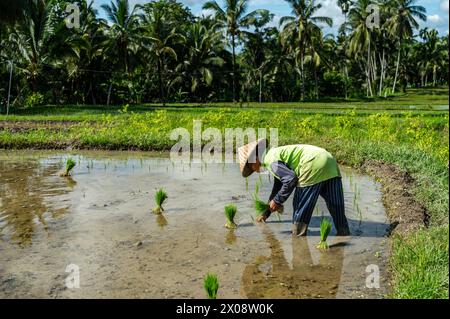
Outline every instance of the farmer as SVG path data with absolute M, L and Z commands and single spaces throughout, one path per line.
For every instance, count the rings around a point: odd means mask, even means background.
M 349 226 L 345 214 L 345 208 L 341 176 L 336 159 L 327 150 L 311 145 L 290 145 L 273 148 L 266 151 L 267 139 L 260 139 L 243 146 L 238 149 L 240 168 L 243 177 L 248 177 L 254 172 L 261 172 L 262 168 L 268 170 L 274 177 L 274 184 L 269 200 L 269 209 L 256 220 L 260 222 L 265 222 L 272 212 L 279 210 L 295 189 L 293 203 L 293 236 L 305 236 L 319 195 L 324 199 L 333 220 L 338 236 L 350 236 Z

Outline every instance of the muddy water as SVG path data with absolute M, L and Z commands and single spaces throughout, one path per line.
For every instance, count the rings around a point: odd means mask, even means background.
M 330 250 L 322 254 L 315 247 L 319 240 L 319 224 L 322 216 L 329 217 L 324 201 L 319 200 L 306 238 L 291 238 L 292 200 L 285 204 L 285 212 L 279 219 L 274 216 L 264 225 L 254 225 L 251 195 L 257 181 L 262 180 L 261 197 L 266 198 L 272 189 L 269 175 L 253 176 L 246 182 L 240 175 L 237 165 L 209 164 L 174 165 L 164 156 L 145 153 L 78 152 L 73 154 L 56 152 L 5 151 L 0 150 L 0 298 L 205 298 L 202 279 L 206 272 L 217 273 L 220 283 L 219 298 L 381 298 L 388 290 L 386 276 L 387 240 L 384 236 L 388 228 L 378 183 L 347 168 L 342 168 L 347 213 L 352 231 L 352 237 L 334 237 L 334 228 L 329 238 Z M 163 216 L 152 215 L 154 190 L 163 185 L 169 196 Z M 234 231 L 225 230 L 223 206 L 234 202 L 238 207 L 237 222 L 240 226 Z M 69 155 L 78 162 L 71 179 L 57 176 Z M 380 288 L 367 288 L 366 283 L 378 268 L 380 276 Z M 75 282 L 70 280 L 79 268 L 79 288 L 71 288 Z

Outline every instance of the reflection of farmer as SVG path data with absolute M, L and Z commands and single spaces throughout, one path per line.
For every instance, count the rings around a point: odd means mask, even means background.
M 277 239 L 268 229 L 264 229 L 263 233 L 270 248 L 270 256 L 260 256 L 252 263 L 246 266 L 243 272 L 241 283 L 241 293 L 244 297 L 251 298 L 332 298 L 336 297 L 341 279 L 342 270 L 344 258 L 344 249 L 345 243 L 341 242 L 336 244 L 335 247 L 325 254 L 321 254 L 317 264 L 314 263 L 308 243 L 307 238 L 297 238 L 292 241 L 292 268 L 286 259 L 281 243 Z
M 262 139 L 245 145 L 238 149 L 241 173 L 245 178 L 255 172 L 260 172 L 261 167 L 268 170 L 275 178 L 272 192 L 269 198 L 271 208 L 258 218 L 259 222 L 265 221 L 273 211 L 277 211 L 283 204 L 294 190 L 293 234 L 302 236 L 306 235 L 309 222 L 319 195 L 324 198 L 339 236 L 349 236 L 349 229 L 345 211 L 343 191 L 339 168 L 335 158 L 324 149 L 309 145 L 289 145 L 266 150 L 267 140 Z

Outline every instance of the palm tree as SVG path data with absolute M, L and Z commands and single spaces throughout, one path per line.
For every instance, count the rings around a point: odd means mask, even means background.
M 26 0 L 4 0 L 0 1 L 0 24 L 13 24 L 23 16 L 23 12 L 26 7 Z
M 365 65 L 365 67 L 360 67 L 365 71 L 367 86 L 367 96 L 373 96 L 372 85 L 372 80 L 373 76 L 371 67 L 373 63 L 373 52 L 374 32 L 366 23 L 369 14 L 366 9 L 372 2 L 372 0 L 356 0 L 350 9 L 348 17 L 350 26 L 352 31 L 350 35 L 348 50 L 349 55 L 353 55 L 358 62 L 362 61 Z
M 25 8 L 24 12 L 23 21 L 14 30 L 12 36 L 12 40 L 17 49 L 22 66 L 21 69 L 30 83 L 32 90 L 36 92 L 38 88 L 38 80 L 45 66 L 51 64 L 54 55 L 52 55 L 52 48 L 58 47 L 58 43 L 52 39 L 55 33 L 54 11 L 52 1 L 40 0 L 30 0 Z
M 174 82 L 189 84 L 189 89 L 192 94 L 206 92 L 206 88 L 211 86 L 214 77 L 213 72 L 215 68 L 219 68 L 224 64 L 224 60 L 220 55 L 223 48 L 221 37 L 221 33 L 208 28 L 201 22 L 196 22 L 188 27 L 186 31 L 186 44 L 187 52 L 183 59 L 179 64 L 176 70 L 179 75 Z
M 314 0 L 286 0 L 292 9 L 293 16 L 285 16 L 281 18 L 280 25 L 283 26 L 282 38 L 284 44 L 290 46 L 292 52 L 296 57 L 296 68 L 300 74 L 301 78 L 301 99 L 304 100 L 305 90 L 305 72 L 304 68 L 306 51 L 310 50 L 311 56 L 317 58 L 315 54 L 314 46 L 317 45 L 317 39 L 322 37 L 322 30 L 316 23 L 323 23 L 331 27 L 333 23 L 332 19 L 328 17 L 313 15 L 323 6 L 320 4 L 316 4 Z
M 135 42 L 135 36 L 137 28 L 137 17 L 136 11 L 137 7 L 135 6 L 130 10 L 129 0 L 115 0 L 115 2 L 111 1 L 110 4 L 103 4 L 101 7 L 106 13 L 108 19 L 112 24 L 109 29 L 113 43 L 111 43 L 111 47 L 117 51 L 119 58 L 123 64 L 125 73 L 128 73 L 130 68 L 129 53 L 132 43 Z
M 293 68 L 294 63 L 293 60 L 293 56 L 289 53 L 289 49 L 282 45 L 280 33 L 277 28 L 269 28 L 266 43 L 266 55 L 264 65 L 264 81 L 266 84 L 267 90 L 265 90 L 266 94 L 266 98 L 268 101 L 291 100 L 295 97 L 295 92 L 293 89 L 295 86 L 295 77 L 292 76 L 295 72 Z
M 255 83 L 259 83 L 259 92 L 258 96 L 259 103 L 262 103 L 262 91 L 263 75 L 267 60 L 266 59 L 266 48 L 265 37 L 271 32 L 271 28 L 261 29 L 273 20 L 274 15 L 266 11 L 264 14 L 255 16 L 252 24 L 255 28 L 254 32 L 244 32 L 245 36 L 245 44 L 242 56 L 244 62 L 249 66 L 250 70 L 247 76 L 247 86 L 249 87 Z
M 169 15 L 170 9 L 165 1 L 159 1 L 146 4 L 140 8 L 142 8 L 144 12 L 141 16 L 142 24 L 142 35 L 141 39 L 146 50 L 155 57 L 158 76 L 158 83 L 160 98 L 164 107 L 166 102 L 165 87 L 166 80 L 164 75 L 166 71 L 166 59 L 171 58 L 177 60 L 178 57 L 176 52 L 172 46 L 176 43 L 184 41 L 185 39 L 178 31 L 177 21 L 172 21 Z
M 426 9 L 422 6 L 413 5 L 418 1 L 416 0 L 392 0 L 389 12 L 391 16 L 386 23 L 390 34 L 397 40 L 398 46 L 396 68 L 392 91 L 394 94 L 397 80 L 403 42 L 413 37 L 413 29 L 417 29 L 419 25 L 416 18 L 426 22 Z
M 216 1 L 209 1 L 204 4 L 203 9 L 208 10 L 212 10 L 214 13 L 215 19 L 220 23 L 222 28 L 226 30 L 228 36 L 231 37 L 232 57 L 232 71 L 233 69 L 232 79 L 233 101 L 236 101 L 236 84 L 237 80 L 236 73 L 236 50 L 237 40 L 241 37 L 241 28 L 248 28 L 254 20 L 254 16 L 260 14 L 267 14 L 267 10 L 256 10 L 247 14 L 249 0 L 225 0 L 225 5 L 223 9 Z
M 446 59 L 445 50 L 442 49 L 446 47 L 444 47 L 439 39 L 437 30 L 433 29 L 429 30 L 426 28 L 420 31 L 420 35 L 424 41 L 423 45 L 424 49 L 422 59 L 425 63 L 425 75 L 430 68 L 432 72 L 433 86 L 437 85 L 436 84 L 437 78 L 437 72 L 443 68 L 443 63 Z
M 76 52 L 75 56 L 70 57 L 64 62 L 67 69 L 68 79 L 72 80 L 72 85 L 80 79 L 86 71 L 90 74 L 84 77 L 88 83 L 83 99 L 84 103 L 84 97 L 91 95 L 92 103 L 96 105 L 95 90 L 95 82 L 94 75 L 89 73 L 91 70 L 95 70 L 100 61 L 103 60 L 103 54 L 105 50 L 104 45 L 107 40 L 104 32 L 107 27 L 106 22 L 97 18 L 97 10 L 94 9 L 94 3 L 86 0 L 79 1 L 80 11 L 80 28 L 72 29 L 67 41 L 70 47 Z

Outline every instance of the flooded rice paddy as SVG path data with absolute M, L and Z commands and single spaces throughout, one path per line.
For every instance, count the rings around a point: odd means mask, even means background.
M 346 208 L 352 233 L 352 237 L 336 237 L 334 228 L 328 240 L 331 249 L 324 254 L 315 248 L 319 240 L 319 226 L 322 216 L 330 218 L 324 202 L 320 198 L 309 229 L 308 238 L 291 238 L 292 198 L 285 204 L 285 212 L 279 219 L 272 215 L 266 224 L 255 225 L 252 195 L 256 183 L 261 180 L 260 196 L 265 199 L 270 193 L 272 181 L 267 174 L 254 175 L 247 181 L 240 176 L 238 164 L 173 164 L 167 156 L 147 153 L 109 152 L 6 151 L 0 150 L 0 298 L 204 298 L 203 277 L 207 272 L 217 274 L 220 284 L 218 298 L 381 298 L 387 293 L 386 262 L 389 242 L 385 236 L 388 226 L 381 198 L 380 188 L 376 181 L 342 166 Z M 163 186 L 169 195 L 163 215 L 152 215 L 154 191 Z M 230 203 L 237 205 L 237 230 L 225 229 L 224 206 Z M 58 176 L 69 156 L 77 162 L 72 178 Z M 68 287 L 67 280 L 75 266 L 79 270 L 79 288 Z M 379 269 L 379 289 L 371 279 Z

